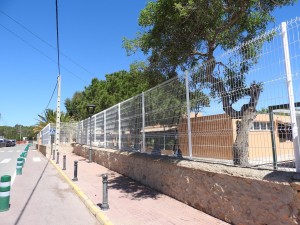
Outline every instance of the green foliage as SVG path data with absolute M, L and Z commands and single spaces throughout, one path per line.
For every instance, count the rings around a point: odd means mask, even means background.
M 262 108 L 256 112 L 260 113 L 258 114 L 265 114 L 269 113 L 269 109 L 267 108 Z
M 37 124 L 33 127 L 33 132 L 36 133 L 40 132 L 42 129 L 50 123 L 56 123 L 56 111 L 55 111 L 51 109 L 47 109 L 44 113 L 44 115 L 38 115 L 39 119 Z M 68 114 L 61 111 L 60 114 L 60 122 L 72 122 L 73 120 Z
M 0 136 L 4 136 L 7 139 L 13 139 L 20 140 L 20 136 L 22 141 L 23 137 L 27 137 L 28 140 L 33 140 L 34 137 L 35 139 L 35 134 L 33 131 L 33 126 L 28 126 L 18 125 L 18 124 L 13 127 L 7 126 L 0 126 Z
M 214 1 L 198 0 L 158 0 L 156 1 L 150 1 L 145 8 L 141 11 L 139 19 L 139 25 L 144 29 L 142 33 L 138 33 L 137 37 L 133 40 L 123 39 L 123 45 L 129 53 L 133 53 L 139 48 L 144 54 L 149 55 L 149 69 L 160 73 L 168 78 L 173 77 L 176 71 L 180 70 L 193 69 L 193 81 L 204 84 L 203 88 L 210 88 L 212 97 L 218 97 L 222 101 L 225 112 L 233 118 L 240 118 L 249 106 L 256 106 L 252 104 L 257 102 L 262 87 L 260 83 L 254 82 L 247 88 L 245 76 L 251 67 L 256 63 L 264 41 L 268 41 L 272 39 L 272 33 L 258 42 L 245 48 L 240 48 L 235 57 L 239 57 L 238 63 L 234 65 L 230 62 L 218 62 L 215 58 L 215 53 L 216 49 L 227 50 L 246 42 L 265 32 L 268 24 L 275 20 L 271 13 L 275 8 L 293 4 L 296 0 L 260 1 L 262 0 L 240 1 L 232 1 L 218 0 Z M 248 95 L 252 99 L 247 106 L 241 107 L 240 112 L 233 110 L 232 105 L 240 99 Z M 195 69 L 195 66 L 201 64 L 205 66 Z
M 101 80 L 94 78 L 89 86 L 85 87 L 84 91 L 80 92 L 76 92 L 71 99 L 66 99 L 65 104 L 66 109 L 68 114 L 72 113 L 71 114 L 73 118 L 77 120 L 81 120 L 86 118 L 90 115 L 87 114 L 86 107 L 89 104 L 95 104 L 96 106 L 95 113 L 100 112 L 116 104 L 139 94 L 144 91 L 149 89 L 166 80 L 163 76 L 150 71 L 146 71 L 147 67 L 144 62 L 136 62 L 132 64 L 131 63 L 129 72 L 124 70 L 105 75 L 106 80 Z

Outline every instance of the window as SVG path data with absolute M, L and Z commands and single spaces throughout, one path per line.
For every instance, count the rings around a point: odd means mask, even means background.
M 293 139 L 292 135 L 292 131 L 291 124 L 287 123 L 278 123 L 278 135 L 280 142 L 292 141 Z
M 260 130 L 260 122 L 255 122 L 253 123 L 254 127 L 253 125 L 254 129 L 255 130 Z
M 255 131 L 262 130 L 260 131 L 269 130 L 271 129 L 271 125 L 270 122 L 253 122 L 253 124 L 250 129 L 250 130 Z

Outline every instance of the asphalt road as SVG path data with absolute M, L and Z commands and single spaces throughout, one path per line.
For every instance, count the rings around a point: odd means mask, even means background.
M 12 179 L 11 185 L 12 185 L 16 175 L 16 171 L 17 159 L 24 150 L 26 146 L 26 144 L 20 144 L 13 147 L 4 147 L 0 148 L 0 177 L 4 175 L 11 175 Z
M 53 225 L 99 225 L 99 223 L 95 217 L 88 209 L 80 199 L 74 192 L 72 188 L 53 166 L 50 161 L 39 152 L 30 147 L 27 157 L 26 163 L 22 175 L 17 175 L 10 192 L 10 205 L 9 210 L 0 212 L 0 225 Z M 3 168 L 7 164 L 7 171 L 11 169 L 10 163 L 14 168 L 18 156 L 24 149 L 26 145 L 11 148 L 1 149 L 2 153 L 2 161 L 9 157 L 11 160 L 7 163 L 3 163 Z

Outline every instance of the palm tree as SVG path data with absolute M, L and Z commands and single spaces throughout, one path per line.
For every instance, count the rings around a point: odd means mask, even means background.
M 50 123 L 56 123 L 56 111 L 55 111 L 51 109 L 47 109 L 46 111 L 45 109 L 44 115 L 38 115 L 39 119 L 38 120 L 39 122 L 34 126 L 33 131 L 36 133 L 40 132 L 42 129 Z M 72 118 L 67 113 L 61 112 L 60 122 L 71 122 L 72 120 Z

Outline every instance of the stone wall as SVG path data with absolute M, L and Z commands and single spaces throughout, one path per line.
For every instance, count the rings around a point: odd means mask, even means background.
M 45 157 L 46 155 L 46 153 L 47 147 L 43 145 L 38 145 L 38 151 L 41 152 Z
M 267 170 L 258 170 L 197 162 L 179 159 L 163 156 L 156 156 L 138 153 L 120 151 L 105 149 L 98 149 L 93 152 L 93 161 L 98 163 L 112 170 L 127 176 L 163 193 L 187 204 L 206 213 L 233 224 L 298 224 L 300 221 L 300 183 L 292 181 L 293 173 L 269 171 Z M 83 147 L 78 145 L 75 145 L 73 152 L 86 158 L 88 157 L 88 147 Z

